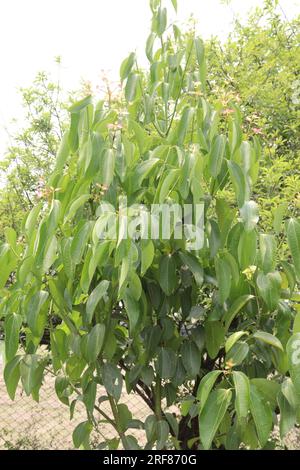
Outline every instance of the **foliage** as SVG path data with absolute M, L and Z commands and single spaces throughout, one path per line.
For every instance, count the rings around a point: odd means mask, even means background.
M 33 208 L 24 224 L 25 247 L 18 246 L 14 231 L 10 230 L 0 252 L 0 287 L 3 293 L 1 311 L 5 319 L 6 364 L 4 374 L 9 395 L 13 398 L 20 379 L 26 393 L 37 400 L 45 369 L 50 360 L 56 375 L 56 392 L 61 401 L 70 407 L 71 417 L 79 399 L 86 405 L 87 419 L 74 429 L 73 440 L 76 447 L 88 448 L 91 429 L 105 419 L 115 430 L 117 438 L 103 444 L 109 447 L 140 448 L 130 429 L 144 429 L 148 448 L 204 449 L 215 448 L 272 448 L 271 433 L 280 411 L 280 429 L 282 438 L 299 420 L 300 373 L 299 356 L 300 333 L 298 284 L 300 277 L 300 222 L 293 218 L 286 223 L 286 235 L 290 253 L 289 260 L 279 260 L 276 234 L 264 233 L 259 225 L 258 206 L 254 199 L 253 189 L 259 177 L 260 146 L 257 137 L 245 132 L 240 108 L 232 103 L 232 113 L 226 114 L 224 104 L 206 95 L 207 79 L 204 43 L 192 32 L 184 36 L 176 26 L 167 30 L 167 11 L 158 0 L 151 0 L 152 30 L 147 42 L 146 50 L 150 65 L 149 79 L 141 73 L 133 53 L 122 64 L 120 71 L 124 92 L 122 104 L 101 102 L 94 106 L 90 96 L 70 106 L 70 127 L 60 143 L 54 170 L 49 181 L 49 200 Z M 200 206 L 204 208 L 204 245 L 194 250 L 190 236 L 176 239 L 173 227 L 170 238 L 143 239 L 140 222 L 136 224 L 133 237 L 125 238 L 126 226 L 119 203 L 120 199 L 128 202 L 127 222 L 133 222 L 136 208 L 157 203 Z M 149 407 L 149 415 L 142 421 L 135 420 L 121 397 L 125 389 L 142 397 Z M 117 212 L 118 237 L 98 237 L 105 226 L 113 227 L 114 208 Z M 38 348 L 47 327 L 51 338 L 49 356 L 40 356 Z M 104 400 L 111 405 L 111 417 L 100 408 Z M 13 286 L 5 287 L 10 272 L 16 272 Z M 98 384 L 106 388 L 105 396 L 98 397 Z M 111 212 L 102 212 L 102 202 L 110 204 Z M 17 348 L 21 332 L 24 349 Z
M 257 8 L 249 18 L 245 25 L 237 21 L 233 32 L 223 45 L 217 38 L 207 42 L 208 80 L 210 87 L 210 94 L 223 103 L 227 113 L 232 112 L 231 102 L 239 102 L 243 113 L 243 131 L 249 135 L 254 133 L 260 136 L 264 149 L 264 157 L 254 195 L 255 200 L 260 204 L 262 218 L 261 222 L 267 230 L 272 230 L 277 207 L 283 204 L 291 217 L 299 216 L 299 197 L 300 131 L 299 127 L 300 117 L 300 84 L 299 79 L 300 73 L 299 30 L 300 16 L 289 22 L 285 19 L 277 1 L 265 1 L 263 8 Z
M 40 72 L 30 87 L 21 89 L 24 114 L 24 128 L 9 137 L 10 143 L 8 150 L 0 163 L 0 170 L 5 176 L 1 183 L 0 212 L 1 217 L 0 228 L 0 237 L 4 238 L 4 228 L 9 226 L 19 231 L 24 214 L 32 208 L 44 194 L 44 186 L 53 168 L 58 145 L 65 128 L 66 115 L 64 102 L 59 82 L 53 82 L 44 72 Z

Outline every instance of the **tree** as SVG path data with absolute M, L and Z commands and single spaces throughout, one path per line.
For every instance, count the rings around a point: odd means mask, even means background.
M 0 170 L 4 175 L 0 201 L 0 213 L 1 217 L 0 232 L 0 237 L 4 238 L 5 227 L 10 226 L 19 232 L 24 215 L 38 203 L 42 196 L 46 195 L 45 185 L 48 178 L 53 169 L 58 145 L 65 129 L 67 98 L 64 103 L 60 82 L 53 82 L 45 72 L 39 72 L 30 88 L 21 88 L 21 93 L 24 112 L 24 123 L 23 128 L 12 135 L 9 134 L 10 144 L 6 153 L 0 163 Z
M 274 218 L 276 223 L 278 212 L 288 213 L 295 217 L 299 216 L 299 175 L 298 171 L 300 154 L 299 127 L 299 95 L 300 91 L 299 80 L 299 32 L 300 16 L 288 22 L 276 1 L 265 1 L 262 8 L 258 8 L 250 15 L 246 24 L 236 21 L 235 28 L 223 45 L 216 37 L 207 43 L 208 81 L 210 85 L 210 93 L 217 101 L 222 100 L 227 113 L 232 112 L 231 102 L 240 102 L 243 115 L 243 130 L 247 136 L 255 133 L 260 136 L 264 149 L 264 153 L 259 177 L 255 190 L 254 198 L 260 204 L 262 217 L 261 222 L 266 230 L 273 230 Z
M 129 431 L 137 424 L 126 404 L 120 402 L 122 390 L 140 395 L 149 407 L 149 415 L 139 424 L 145 432 L 148 448 L 267 448 L 273 445 L 271 438 L 275 414 L 281 412 L 280 429 L 282 438 L 299 420 L 299 345 L 300 338 L 297 287 L 300 279 L 300 222 L 292 218 L 285 226 L 290 253 L 289 260 L 277 260 L 276 236 L 259 230 L 258 204 L 251 197 L 259 172 L 260 147 L 257 136 L 246 136 L 242 127 L 242 113 L 236 105 L 228 116 L 221 104 L 208 99 L 204 43 L 192 32 L 184 36 L 176 26 L 167 30 L 167 11 L 158 0 L 150 0 L 153 26 L 145 48 L 150 65 L 149 80 L 140 72 L 133 52 L 121 65 L 120 73 L 124 91 L 123 103 L 101 102 L 94 106 L 90 95 L 70 106 L 70 126 L 63 136 L 49 183 L 49 200 L 32 209 L 24 225 L 25 247 L 18 245 L 14 231 L 9 232 L 0 252 L 1 313 L 5 318 L 6 365 L 4 375 L 8 392 L 13 399 L 20 378 L 27 394 L 37 400 L 45 368 L 51 363 L 55 375 L 57 396 L 73 411 L 79 399 L 86 405 L 87 419 L 76 427 L 73 434 L 74 446 L 88 448 L 96 412 L 115 428 L 117 440 L 105 444 L 131 449 L 139 448 L 139 444 Z M 157 208 L 166 211 L 160 231 L 150 238 L 147 226 L 150 209 L 154 211 L 151 228 L 161 227 Z M 40 354 L 38 347 L 46 328 L 51 331 L 49 355 Z M 109 402 L 112 411 L 109 417 L 101 408 L 103 398 Z M 4 288 L 11 271 L 16 273 L 14 285 Z M 97 384 L 105 388 L 106 396 L 97 401 Z M 24 349 L 19 350 L 19 333 L 25 334 Z M 166 212 L 173 223 L 168 237 Z M 169 411 L 174 404 L 179 411 L 177 417 Z M 227 192 L 234 194 L 234 201 L 226 201 Z

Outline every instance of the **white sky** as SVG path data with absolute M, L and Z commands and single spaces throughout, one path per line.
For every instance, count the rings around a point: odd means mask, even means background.
M 21 115 L 20 98 L 17 91 L 18 87 L 30 85 L 38 71 L 44 70 L 56 73 L 55 56 L 60 55 L 62 59 L 61 81 L 64 89 L 77 89 L 81 79 L 90 80 L 94 83 L 98 83 L 101 70 L 107 71 L 113 79 L 117 79 L 120 63 L 131 51 L 136 49 L 143 63 L 143 53 L 145 41 L 149 33 L 150 23 L 150 11 L 146 0 L 3 0 L 0 3 L 0 60 L 2 72 L 0 76 L 0 158 L 7 141 L 4 126 L 10 127 L 10 122 L 13 117 L 17 118 Z M 251 7 L 264 4 L 262 0 L 232 0 L 230 7 L 221 4 L 219 0 L 178 0 L 179 8 L 177 19 L 181 22 L 185 21 L 192 12 L 199 24 L 199 32 L 204 38 L 214 35 L 225 37 L 230 30 L 234 13 L 244 18 Z M 289 18 L 300 12 L 300 0 L 280 0 L 281 5 Z M 171 5 L 170 0 L 165 1 Z

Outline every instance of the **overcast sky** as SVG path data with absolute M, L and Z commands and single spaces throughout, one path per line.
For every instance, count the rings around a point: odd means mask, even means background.
M 17 91 L 18 87 L 30 85 L 36 73 L 43 69 L 55 73 L 54 57 L 58 55 L 62 56 L 61 82 L 65 89 L 75 89 L 82 78 L 97 83 L 102 69 L 107 71 L 114 80 L 117 76 L 120 63 L 132 50 L 136 50 L 142 59 L 145 41 L 149 33 L 150 14 L 147 0 L 2 0 L 0 4 L 0 58 L 1 62 L 0 89 L 0 152 L 4 150 L 7 139 L 3 127 L 10 127 L 10 122 L 13 117 L 17 118 L 21 115 L 20 100 Z M 178 0 L 179 8 L 177 19 L 183 23 L 192 13 L 198 22 L 199 33 L 205 38 L 215 34 L 223 38 L 230 32 L 233 16 L 237 14 L 244 19 L 250 8 L 263 4 L 262 0 L 232 0 L 230 7 L 221 4 L 220 0 Z M 289 18 L 300 12 L 300 0 L 281 0 L 281 5 Z M 170 0 L 165 1 L 170 4 Z

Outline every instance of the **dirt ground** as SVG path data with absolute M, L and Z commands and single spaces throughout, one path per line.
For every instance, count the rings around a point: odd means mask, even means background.
M 40 403 L 34 402 L 31 397 L 27 397 L 20 386 L 17 390 L 15 400 L 11 401 L 7 394 L 3 377 L 3 372 L 0 363 L 0 449 L 73 449 L 72 433 L 77 424 L 86 420 L 86 413 L 83 403 L 77 403 L 73 419 L 70 420 L 69 408 L 61 403 L 56 396 L 54 388 L 54 379 L 51 375 L 46 376 L 40 392 Z M 133 413 L 135 419 L 143 419 L 149 414 L 149 410 L 142 400 L 137 396 L 123 395 L 120 402 L 126 403 Z M 92 440 L 94 448 L 106 439 L 115 437 L 115 432 L 109 424 L 100 423 L 98 432 L 93 433 Z M 140 444 L 145 440 L 144 431 L 134 430 L 130 433 L 136 436 Z M 110 415 L 110 409 L 104 403 L 100 406 Z M 98 420 L 100 416 L 94 416 Z
M 0 449 L 31 449 L 35 450 L 44 449 L 73 449 L 72 433 L 77 424 L 86 420 L 85 406 L 79 402 L 76 406 L 74 417 L 70 421 L 69 408 L 61 403 L 56 396 L 54 388 L 54 378 L 50 375 L 46 376 L 40 392 L 40 403 L 34 402 L 31 397 L 27 397 L 20 387 L 17 389 L 15 401 L 11 401 L 7 394 L 3 378 L 3 372 L 0 362 Z M 121 400 L 132 411 L 134 419 L 144 419 L 150 413 L 148 408 L 138 396 L 123 394 Z M 93 447 L 97 448 L 100 443 L 116 436 L 115 432 L 109 424 L 99 422 L 98 432 L 94 432 L 92 436 Z M 278 448 L 287 448 L 291 450 L 300 450 L 300 431 L 296 430 L 289 433 L 283 444 L 280 442 L 278 430 L 275 430 L 275 435 L 278 440 Z M 133 430 L 129 432 L 137 438 L 139 445 L 145 444 L 145 435 L 143 430 Z M 110 416 L 110 409 L 104 402 L 101 407 Z M 99 388 L 99 396 L 103 394 Z M 94 416 L 98 420 L 100 416 Z

